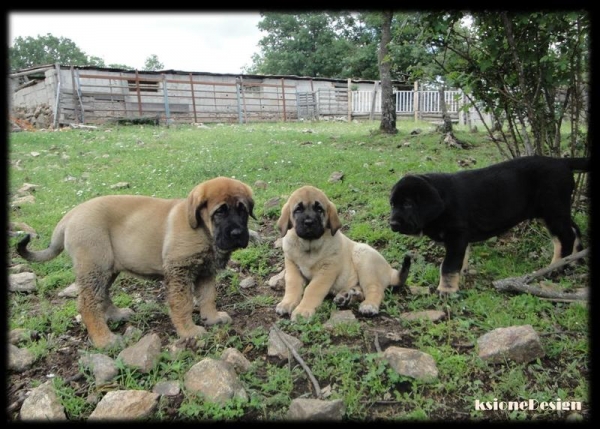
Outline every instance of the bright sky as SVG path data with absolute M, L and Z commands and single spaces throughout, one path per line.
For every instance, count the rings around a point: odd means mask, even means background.
M 71 40 L 87 55 L 102 58 L 106 64 L 123 64 L 142 70 L 147 58 L 155 53 L 165 69 L 196 72 L 241 73 L 243 67 L 252 65 L 251 55 L 259 52 L 258 42 L 265 34 L 258 30 L 257 25 L 261 18 L 258 11 L 244 11 L 226 12 L 216 11 L 204 12 L 118 13 L 89 13 L 19 12 L 8 13 L 10 47 L 16 37 L 30 37 L 44 36 L 49 33 L 58 38 L 63 37 Z

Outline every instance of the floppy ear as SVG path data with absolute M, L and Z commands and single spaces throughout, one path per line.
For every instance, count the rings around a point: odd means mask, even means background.
M 254 202 L 252 198 L 248 198 L 247 202 L 248 204 L 248 210 L 249 216 L 255 220 L 256 220 L 256 218 L 254 214 L 253 215 Z
M 337 231 L 342 227 L 341 222 L 339 218 L 337 210 L 334 204 L 330 201 L 329 201 L 327 210 L 328 214 L 327 227 L 331 229 L 331 236 L 335 235 Z
M 289 202 L 286 202 L 281 210 L 281 214 L 276 224 L 279 230 L 282 237 L 286 235 L 287 231 L 293 227 L 291 220 L 290 213 L 290 206 Z
M 423 225 L 426 225 L 440 216 L 445 209 L 445 204 L 437 189 L 426 181 L 420 196 L 419 209 L 420 214 Z
M 205 195 L 203 185 L 198 185 L 191 191 L 187 199 L 188 219 L 189 225 L 194 229 L 198 228 L 200 225 L 198 218 L 198 212 L 201 211 L 200 215 L 203 221 L 206 223 L 209 221 L 206 218 L 207 214 L 206 211 L 207 199 Z

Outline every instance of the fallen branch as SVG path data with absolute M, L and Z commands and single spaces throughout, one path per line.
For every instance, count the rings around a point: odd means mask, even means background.
M 378 334 L 379 333 L 375 332 L 374 343 L 376 350 L 379 353 L 383 352 L 382 351 L 378 338 Z
M 307 374 L 315 389 L 315 394 L 318 399 L 322 399 L 322 393 L 318 382 L 312 373 L 310 369 L 303 360 L 295 349 L 284 337 L 279 329 L 273 324 L 272 328 L 281 340 L 290 351 L 296 360 L 302 367 Z
M 590 249 L 585 249 L 581 251 L 563 258 L 548 266 L 533 273 L 522 276 L 503 279 L 491 282 L 498 291 L 507 292 L 513 292 L 528 293 L 543 298 L 550 299 L 576 301 L 588 299 L 587 287 L 582 291 L 573 293 L 545 290 L 539 287 L 527 284 L 533 280 L 544 276 L 557 269 L 574 261 L 582 258 L 588 255 Z

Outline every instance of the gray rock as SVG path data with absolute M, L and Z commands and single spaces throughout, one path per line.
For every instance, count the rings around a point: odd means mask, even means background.
M 329 183 L 333 183 L 338 182 L 342 180 L 344 176 L 344 173 L 342 172 L 333 172 L 330 176 L 330 177 L 328 181 Z
M 21 349 L 12 344 L 9 344 L 8 349 L 8 369 L 18 372 L 22 372 L 31 367 L 35 360 L 34 356 L 29 350 L 25 349 Z
M 281 202 L 281 198 L 279 197 L 273 197 L 264 203 L 264 209 L 267 210 L 271 208 L 278 207 L 280 206 Z
M 429 295 L 430 293 L 430 291 L 428 287 L 410 286 L 409 287 L 410 291 L 412 295 Z
M 35 197 L 32 195 L 27 195 L 25 196 L 13 198 L 11 202 L 11 207 L 18 207 L 24 204 L 34 204 L 35 202 Z
M 498 328 L 480 337 L 477 341 L 479 357 L 490 363 L 502 363 L 507 359 L 522 363 L 526 363 L 541 357 L 545 355 L 538 335 L 531 325 L 524 325 L 520 326 L 513 326 L 505 328 Z
M 95 378 L 96 384 L 103 384 L 115 378 L 118 374 L 118 369 L 114 360 L 108 356 L 101 354 L 90 354 L 81 357 L 79 361 L 83 366 L 91 371 Z
M 341 421 L 345 410 L 344 402 L 340 399 L 332 400 L 324 400 L 305 398 L 297 398 L 291 401 L 286 418 L 290 420 L 315 421 Z
M 36 275 L 31 272 L 20 272 L 22 273 L 10 274 L 9 277 L 9 290 L 13 292 L 31 292 L 36 290 Z
M 222 403 L 233 398 L 238 398 L 244 401 L 249 399 L 232 365 L 224 361 L 211 358 L 206 358 L 191 367 L 184 377 L 184 387 L 191 392 L 198 392 L 204 395 L 205 399 L 211 402 Z
M 119 182 L 110 186 L 111 189 L 123 189 L 130 188 L 130 184 L 127 182 Z
M 59 298 L 60 297 L 64 297 L 75 298 L 78 296 L 79 292 L 79 288 L 78 284 L 74 282 L 70 285 L 58 293 Z
M 426 311 L 406 312 L 401 314 L 400 318 L 407 321 L 412 321 L 420 319 L 427 319 L 433 322 L 438 321 L 442 319 L 446 316 L 445 312 L 437 310 L 424 310 Z
M 237 373 L 242 373 L 247 371 L 250 367 L 251 363 L 241 352 L 234 348 L 228 348 L 223 351 L 221 356 L 221 360 L 227 362 L 233 366 Z
M 268 185 L 267 182 L 266 182 L 262 180 L 256 180 L 254 184 L 254 188 L 259 189 L 267 189 Z
M 298 339 L 279 330 L 279 335 L 274 328 L 271 328 L 268 339 L 268 348 L 267 352 L 268 356 L 276 356 L 283 359 L 293 359 L 293 355 L 285 344 L 279 336 L 280 335 L 297 350 L 303 346 L 303 343 Z
M 277 290 L 281 290 L 285 289 L 285 269 L 278 274 L 273 276 L 268 280 L 268 284 L 272 289 Z
M 336 311 L 332 312 L 329 320 L 323 325 L 326 329 L 330 329 L 338 325 L 350 323 L 354 323 L 358 322 L 356 318 L 351 310 L 343 310 L 341 311 Z
M 23 403 L 20 410 L 20 419 L 23 421 L 56 421 L 67 420 L 64 410 L 54 389 L 50 381 L 46 382 L 33 390 Z
M 30 340 L 33 336 L 38 334 L 34 331 L 27 329 L 20 328 L 16 328 L 9 332 L 9 343 L 16 345 L 16 344 Z
M 425 381 L 430 381 L 438 377 L 438 371 L 434 358 L 428 354 L 417 350 L 393 346 L 389 346 L 383 353 L 384 358 L 388 361 L 391 366 L 397 373 L 417 379 Z
M 158 403 L 159 394 L 140 390 L 119 390 L 109 392 L 103 397 L 89 417 L 87 421 L 102 420 L 139 420 L 150 416 L 156 408 Z
M 251 288 L 257 285 L 256 281 L 253 277 L 249 277 L 244 279 L 240 282 L 240 288 L 245 289 Z
M 181 391 L 178 381 L 161 381 L 156 384 L 153 389 L 153 392 L 158 394 L 162 396 L 174 396 L 178 395 Z
M 161 350 L 161 341 L 159 336 L 155 333 L 152 333 L 145 336 L 132 346 L 126 348 L 119 353 L 118 358 L 122 360 L 126 365 L 137 368 L 142 372 L 147 373 L 155 366 L 158 361 Z

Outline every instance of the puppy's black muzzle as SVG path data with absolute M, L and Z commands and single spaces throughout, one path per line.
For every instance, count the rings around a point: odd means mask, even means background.
M 249 240 L 249 232 L 246 226 L 238 225 L 227 227 L 221 229 L 217 229 L 215 237 L 215 242 L 218 248 L 225 251 L 232 251 L 241 248 L 247 247 Z
M 309 240 L 321 238 L 325 231 L 320 218 L 316 215 L 301 215 L 296 220 L 296 227 L 295 225 L 296 234 L 301 238 Z
M 418 235 L 422 229 L 420 225 L 416 222 L 410 219 L 405 218 L 397 215 L 392 214 L 390 221 L 390 228 L 395 232 L 408 235 Z

